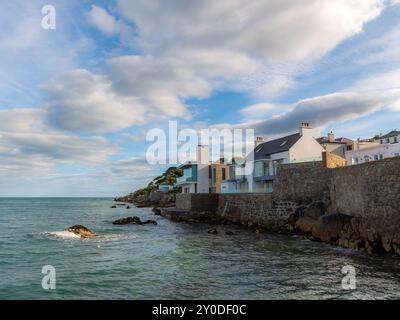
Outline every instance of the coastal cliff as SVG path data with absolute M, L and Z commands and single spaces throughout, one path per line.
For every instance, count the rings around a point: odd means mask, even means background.
M 354 166 L 330 169 L 323 166 L 321 162 L 314 162 L 283 165 L 278 168 L 274 193 L 256 194 L 181 194 L 177 195 L 176 210 L 183 220 L 190 219 L 193 214 L 213 215 L 227 221 L 255 229 L 302 234 L 313 240 L 321 241 L 357 250 L 364 250 L 369 253 L 379 253 L 384 252 L 400 255 L 400 158 L 396 157 Z M 171 209 L 166 209 L 163 215 L 171 215 Z M 185 216 L 182 212 L 189 213 Z

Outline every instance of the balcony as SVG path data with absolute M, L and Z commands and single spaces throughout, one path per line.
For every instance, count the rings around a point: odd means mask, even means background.
M 255 182 L 266 181 L 271 181 L 275 179 L 275 175 L 262 175 L 264 176 L 253 177 L 253 179 Z
M 197 179 L 196 178 L 192 176 L 188 177 L 187 176 L 183 176 L 178 178 L 177 177 L 177 181 L 176 184 L 178 185 L 186 183 L 193 183 L 197 181 Z

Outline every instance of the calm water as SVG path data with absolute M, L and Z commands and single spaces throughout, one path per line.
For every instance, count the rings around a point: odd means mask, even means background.
M 234 227 L 217 227 L 221 232 L 217 235 L 207 235 L 208 225 L 177 224 L 155 215 L 148 209 L 110 209 L 111 199 L 4 199 L 0 200 L 0 299 L 215 299 L 368 299 L 400 298 L 400 259 L 391 257 L 372 257 L 323 244 L 288 236 L 255 233 Z M 64 238 L 54 233 L 74 224 L 83 224 L 98 233 L 100 237 L 85 240 Z M 357 269 L 357 289 L 349 292 L 341 288 L 341 267 L 349 263 Z M 44 265 L 53 265 L 56 269 L 57 288 L 53 291 L 47 291 L 41 288 L 41 270 Z M 158 221 L 158 226 L 146 225 L 112 226 L 111 220 L 135 214 L 143 219 L 153 219 Z M 235 236 L 225 236 L 224 230 L 234 230 Z

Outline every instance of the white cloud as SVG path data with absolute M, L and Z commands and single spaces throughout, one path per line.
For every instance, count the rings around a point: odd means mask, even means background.
M 295 131 L 301 122 L 310 122 L 313 127 L 318 128 L 322 128 L 330 124 L 352 120 L 379 110 L 381 108 L 390 106 L 395 101 L 400 100 L 400 89 L 380 92 L 339 92 L 302 100 L 295 104 L 294 108 L 290 111 L 279 116 L 262 121 L 244 124 L 248 127 L 254 128 L 257 134 L 278 135 L 284 134 Z
M 118 32 L 118 24 L 117 20 L 104 9 L 95 5 L 91 5 L 91 9 L 86 15 L 86 16 L 90 24 L 99 29 L 107 35 L 111 36 Z

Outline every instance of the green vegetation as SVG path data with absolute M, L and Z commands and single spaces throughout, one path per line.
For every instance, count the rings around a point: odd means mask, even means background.
M 176 184 L 177 178 L 182 176 L 183 174 L 182 170 L 176 167 L 170 167 L 161 175 L 155 178 L 150 182 L 148 184 L 146 187 L 139 189 L 129 195 L 133 198 L 135 198 L 142 195 L 147 195 L 153 191 L 158 189 L 158 188 L 160 184 L 167 184 L 172 186 Z M 168 192 L 170 193 L 178 193 L 180 192 L 180 188 L 175 187 Z

